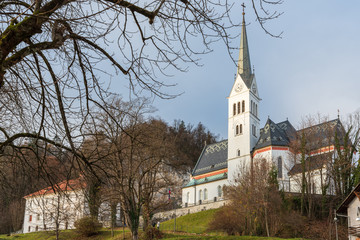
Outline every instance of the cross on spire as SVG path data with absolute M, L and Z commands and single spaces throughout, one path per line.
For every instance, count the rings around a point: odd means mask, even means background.
M 244 13 L 245 7 L 246 7 L 244 3 L 241 4 L 241 5 L 243 8 L 243 13 L 241 14 L 245 15 L 245 11 Z

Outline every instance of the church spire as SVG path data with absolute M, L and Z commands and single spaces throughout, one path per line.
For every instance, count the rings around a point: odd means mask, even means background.
M 244 10 L 245 6 L 244 3 L 242 4 L 243 10 L 242 16 L 243 14 L 242 29 L 241 35 L 240 50 L 238 64 L 238 72 L 241 76 L 241 77 L 248 86 L 249 87 L 250 87 L 252 74 L 251 67 L 249 50 L 247 38 L 246 29 L 245 18 L 245 14 Z

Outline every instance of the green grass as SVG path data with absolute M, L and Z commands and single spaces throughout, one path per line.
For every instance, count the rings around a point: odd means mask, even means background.
M 172 233 L 174 226 L 174 219 L 164 222 L 162 222 L 159 229 L 165 232 L 164 240 L 241 240 L 284 240 L 286 239 L 261 237 L 241 236 L 227 236 L 223 233 L 208 232 L 207 230 L 208 226 L 215 214 L 220 209 L 213 209 L 183 216 L 176 219 L 176 225 L 177 233 Z M 82 240 L 86 239 L 93 240 L 123 240 L 123 233 L 122 228 L 116 229 L 113 239 L 111 236 L 111 231 L 107 229 L 103 229 L 98 235 L 87 238 L 80 237 L 75 231 L 72 230 L 60 231 L 60 240 Z M 19 234 L 12 236 L 0 235 L 0 240 L 56 240 L 55 232 L 48 231 L 50 232 L 37 232 L 25 234 Z M 127 228 L 125 231 L 125 239 L 130 240 L 131 238 L 130 232 Z M 139 236 L 141 236 L 142 231 L 139 231 Z M 295 238 L 290 240 L 296 240 Z
M 199 235 L 195 234 L 191 234 L 171 233 L 165 233 L 163 240 L 285 240 L 287 239 L 273 238 L 260 237 L 240 236 L 208 236 L 203 234 Z M 122 230 L 117 229 L 114 238 L 111 237 L 111 232 L 108 230 L 102 230 L 99 235 L 94 236 L 87 238 L 83 238 L 79 236 L 74 230 L 61 231 L 60 236 L 60 240 L 83 240 L 87 239 L 92 240 L 123 240 L 123 234 Z M 12 236 L 0 235 L 0 240 L 56 240 L 55 232 L 35 232 L 33 233 L 23 234 L 19 234 Z M 125 239 L 130 240 L 131 238 L 130 233 L 127 229 L 125 232 Z M 296 240 L 295 238 L 290 240 Z
M 165 238 L 162 239 L 171 240 L 300 240 L 302 239 L 297 239 L 291 238 L 293 239 L 273 238 L 262 237 L 242 236 L 212 236 L 196 235 L 192 236 L 188 235 L 187 236 L 183 235 L 166 234 Z
M 177 231 L 193 233 L 203 233 L 207 232 L 207 229 L 209 224 L 213 218 L 216 211 L 220 210 L 218 209 L 213 209 L 209 210 L 203 211 L 200 212 L 186 215 L 176 218 L 176 229 Z M 160 230 L 164 231 L 173 231 L 174 229 L 174 219 L 172 219 L 161 223 L 160 228 Z
M 114 236 L 112 239 L 111 235 L 111 231 L 107 229 L 102 229 L 99 234 L 91 237 L 85 238 L 78 235 L 74 230 L 70 230 L 60 231 L 59 238 L 62 240 L 81 240 L 85 239 L 94 240 L 118 240 L 123 239 L 123 233 L 122 229 L 116 229 L 114 232 Z M 0 235 L 0 240 L 55 240 L 56 236 L 54 231 L 48 231 L 44 232 L 36 232 L 25 234 L 17 234 L 12 236 Z M 130 233 L 128 229 L 125 229 L 125 235 L 126 239 L 130 239 Z

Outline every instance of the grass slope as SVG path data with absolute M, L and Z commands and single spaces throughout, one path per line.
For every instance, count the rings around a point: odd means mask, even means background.
M 210 210 L 202 211 L 200 212 L 186 215 L 176 218 L 176 231 L 186 232 L 191 233 L 203 233 L 207 232 L 207 229 L 209 224 L 213 218 L 215 213 L 220 209 L 212 209 Z M 165 231 L 173 231 L 174 229 L 174 219 L 172 219 L 161 223 L 160 228 L 160 230 Z

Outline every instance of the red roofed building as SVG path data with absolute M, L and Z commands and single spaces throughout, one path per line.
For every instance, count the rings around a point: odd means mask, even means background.
M 64 181 L 54 185 L 54 186 L 45 188 L 30 194 L 24 197 L 26 201 L 24 218 L 23 231 L 25 233 L 37 231 L 55 230 L 57 228 L 61 230 L 74 228 L 74 222 L 88 213 L 85 195 L 86 183 L 82 178 Z

